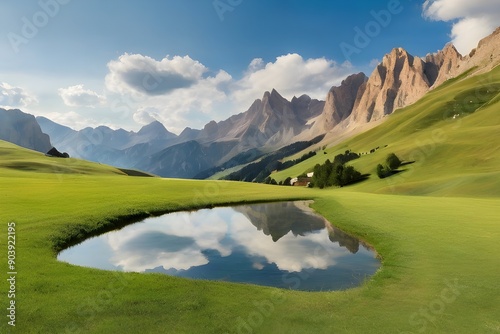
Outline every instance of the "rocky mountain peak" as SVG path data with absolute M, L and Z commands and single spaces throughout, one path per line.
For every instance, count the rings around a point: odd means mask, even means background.
M 267 92 L 265 93 L 263 98 L 262 101 L 263 105 L 268 104 L 273 108 L 281 108 L 286 104 L 290 102 L 288 101 L 274 89 L 270 92 L 271 93 Z
M 435 87 L 441 84 L 448 79 L 453 76 L 454 70 L 458 67 L 460 63 L 463 59 L 462 55 L 457 51 L 455 47 L 452 43 L 448 43 L 443 50 L 441 50 L 436 53 L 426 55 L 426 57 L 422 59 L 425 63 L 425 73 L 428 78 L 430 85 Z
M 151 123 L 147 125 L 142 127 L 137 134 L 137 135 L 141 137 L 146 137 L 150 139 L 148 140 L 159 139 L 173 139 L 177 137 L 176 135 L 168 131 L 164 125 L 160 122 L 156 120 Z
M 478 44 L 478 48 L 482 48 L 491 44 L 494 43 L 499 40 L 500 36 L 500 27 L 497 27 L 493 33 L 486 37 L 481 40 L 480 41 Z
M 138 134 L 142 134 L 154 132 L 157 133 L 165 133 L 168 131 L 167 130 L 161 122 L 157 121 L 154 121 L 149 124 L 144 126 L 139 130 Z
M 456 57 L 462 58 L 462 56 L 455 47 L 453 43 L 447 43 L 442 51 L 442 53 L 446 55 L 450 55 L 450 54 Z
M 464 60 L 456 71 L 457 75 L 467 70 L 476 66 L 478 67 L 476 74 L 487 72 L 500 64 L 500 26 L 493 33 L 481 40 L 478 44 L 477 48 L 472 50 L 468 56 L 464 57 Z
M 308 103 L 312 100 L 311 97 L 306 94 L 304 94 L 299 97 L 294 96 L 291 101 L 292 104 L 299 104 Z
M 367 82 L 363 92 L 357 99 L 352 115 L 352 121 L 364 123 L 380 119 L 397 109 L 413 103 L 426 93 L 430 86 L 429 80 L 425 74 L 425 64 L 423 60 L 410 54 L 402 48 L 395 48 L 388 54 L 383 59 L 373 72 Z
M 217 133 L 218 131 L 218 123 L 213 120 L 212 120 L 204 126 L 203 132 L 205 132 L 205 135 L 209 137 Z

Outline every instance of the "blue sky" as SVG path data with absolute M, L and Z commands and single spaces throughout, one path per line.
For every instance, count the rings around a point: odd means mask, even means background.
M 245 110 L 267 90 L 275 88 L 287 98 L 306 93 L 315 98 L 324 99 L 329 88 L 340 83 L 347 75 L 362 71 L 369 75 L 377 62 L 394 47 L 402 47 L 418 57 L 438 50 L 452 40 L 463 54 L 468 53 L 482 37 L 493 31 L 500 12 L 499 0 L 479 0 L 474 2 L 463 0 L 391 0 L 376 1 L 234 0 L 101 1 L 93 0 L 26 0 L 1 2 L 0 8 L 0 106 L 18 108 L 36 115 L 44 115 L 60 123 L 77 128 L 102 124 L 134 131 L 156 119 L 164 123 L 167 128 L 178 134 L 186 125 L 197 129 L 213 119 L 218 121 Z

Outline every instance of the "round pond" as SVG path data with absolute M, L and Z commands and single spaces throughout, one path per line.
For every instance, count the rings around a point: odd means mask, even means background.
M 304 201 L 246 205 L 167 214 L 161 217 L 149 218 L 121 229 L 89 239 L 60 253 L 58 259 L 72 264 L 109 270 L 140 272 L 153 272 L 189 278 L 249 283 L 290 289 L 312 291 L 341 290 L 357 286 L 376 272 L 380 264 L 373 251 L 357 239 L 334 227 L 321 216 L 314 213 Z

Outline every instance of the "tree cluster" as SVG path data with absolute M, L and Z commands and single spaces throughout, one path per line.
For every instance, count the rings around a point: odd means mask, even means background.
M 314 175 L 312 179 L 312 186 L 322 189 L 326 187 L 335 186 L 342 187 L 350 184 L 360 180 L 362 177 L 361 173 L 355 170 L 353 166 L 346 166 L 345 164 L 337 162 L 331 162 L 328 160 L 322 165 L 317 164 L 314 168 Z
M 274 179 L 270 177 L 267 177 L 264 181 L 265 184 L 273 185 L 286 186 L 291 186 L 291 178 L 289 177 L 283 181 L 278 182 Z
M 390 153 L 387 157 L 385 161 L 385 165 L 379 164 L 377 166 L 377 174 L 380 179 L 390 176 L 395 173 L 400 166 L 401 166 L 402 162 L 394 153 Z
M 346 150 L 344 154 L 340 154 L 334 157 L 334 159 L 333 163 L 336 164 L 345 164 L 360 157 L 360 155 L 349 150 Z

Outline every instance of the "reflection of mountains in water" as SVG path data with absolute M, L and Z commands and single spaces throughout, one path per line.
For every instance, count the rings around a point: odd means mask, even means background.
M 359 240 L 349 235 L 337 228 L 333 226 L 327 222 L 326 227 L 328 230 L 330 240 L 335 243 L 336 242 L 342 247 L 347 248 L 350 252 L 354 254 L 358 252 L 360 243 Z
M 302 202 L 279 202 L 281 203 L 261 204 L 234 207 L 235 210 L 246 216 L 255 227 L 266 235 L 271 236 L 273 241 L 276 242 L 291 231 L 294 236 L 302 236 L 322 230 L 326 228 L 328 230 L 329 238 L 332 242 L 337 243 L 342 247 L 346 248 L 352 253 L 357 253 L 359 249 L 359 240 L 334 227 L 324 218 L 308 210 L 301 206 Z

